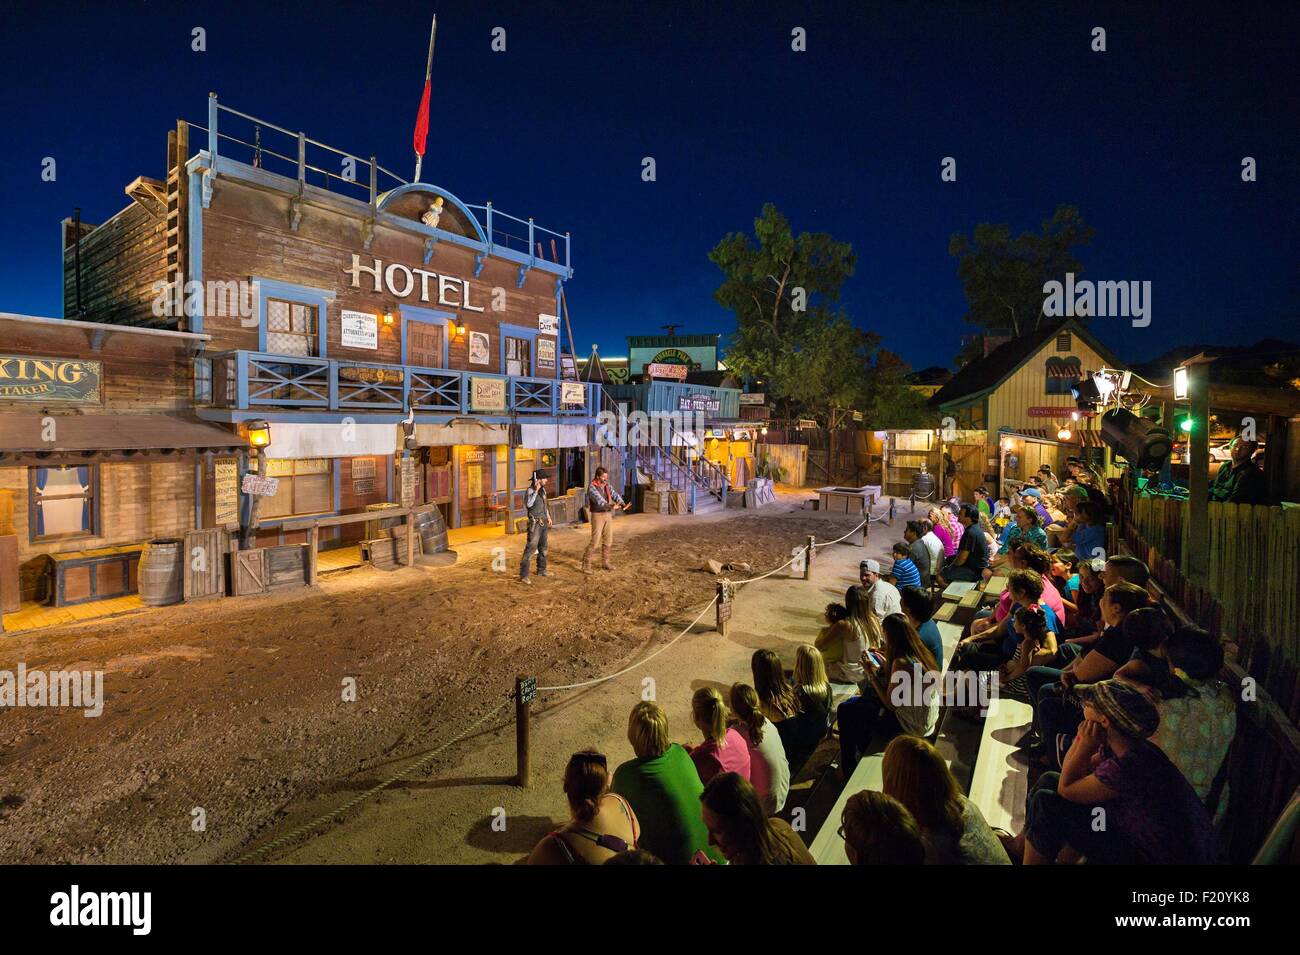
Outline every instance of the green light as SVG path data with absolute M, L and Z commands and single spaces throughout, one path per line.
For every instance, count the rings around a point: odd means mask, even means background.
M 1191 432 L 1193 429 L 1193 421 L 1190 417 L 1183 419 L 1180 423 L 1180 429 L 1184 432 Z

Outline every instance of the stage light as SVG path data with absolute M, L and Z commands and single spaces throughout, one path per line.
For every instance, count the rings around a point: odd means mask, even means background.
M 1072 438 L 1072 433 L 1068 427 L 1061 427 L 1057 433 L 1058 441 L 1067 442 Z
M 1162 428 L 1155 427 L 1125 409 L 1112 409 L 1101 417 L 1100 431 L 1103 441 L 1136 469 L 1158 469 L 1171 452 L 1172 442 L 1169 432 Z
M 1174 396 L 1175 400 L 1184 400 L 1188 397 L 1189 385 L 1189 370 L 1186 366 L 1182 366 L 1175 369 L 1174 374 Z
M 1182 419 L 1179 424 L 1180 430 L 1186 433 L 1190 433 L 1193 429 L 1193 418 L 1189 415 Z

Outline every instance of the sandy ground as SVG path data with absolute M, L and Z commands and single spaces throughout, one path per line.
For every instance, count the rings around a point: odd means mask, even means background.
M 514 582 L 523 538 L 506 539 L 507 569 L 494 572 L 493 542 L 465 547 L 455 568 L 347 571 L 325 578 L 318 590 L 190 605 L 0 638 L 0 669 L 97 669 L 105 671 L 105 713 L 93 720 L 67 709 L 0 709 L 0 862 L 224 862 L 272 842 L 414 763 L 480 720 L 483 725 L 411 777 L 322 827 L 265 855 L 275 862 L 513 862 L 564 814 L 558 779 L 568 753 L 587 744 L 604 748 L 614 764 L 631 755 L 624 736 L 627 712 L 650 677 L 678 738 L 686 739 L 688 703 L 694 688 L 748 677 L 748 657 L 756 647 L 776 646 L 789 661 L 795 645 L 815 635 L 817 610 L 853 580 L 863 549 L 842 544 L 820 552 L 813 583 L 776 576 L 742 590 L 727 640 L 712 630 L 712 614 L 664 654 L 626 676 L 583 690 L 544 694 L 535 708 L 532 789 L 514 787 L 513 706 L 502 706 L 518 672 L 537 675 L 542 686 L 567 684 L 618 671 L 674 637 L 714 594 L 714 577 L 699 570 L 705 557 L 749 562 L 762 571 L 782 563 L 809 532 L 829 540 L 856 522 L 798 509 L 806 494 L 793 494 L 758 512 L 728 511 L 699 518 L 635 515 L 617 519 L 616 570 L 585 578 L 578 568 L 588 529 L 556 529 L 551 545 L 554 579 Z M 882 525 L 867 551 L 876 557 L 894 537 Z M 342 699 L 346 679 L 356 680 L 357 701 Z M 196 832 L 197 809 L 207 824 Z

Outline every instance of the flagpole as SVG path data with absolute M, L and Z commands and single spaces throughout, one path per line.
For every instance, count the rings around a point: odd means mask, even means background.
M 436 13 L 432 19 L 430 39 L 426 67 L 426 74 L 425 81 L 427 87 L 430 82 L 431 78 L 431 68 L 436 32 Z M 423 153 L 416 152 L 417 157 L 413 182 L 420 182 Z

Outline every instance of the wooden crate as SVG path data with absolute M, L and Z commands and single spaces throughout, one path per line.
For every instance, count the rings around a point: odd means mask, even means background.
M 242 596 L 264 593 L 267 589 L 266 579 L 265 550 L 258 548 L 232 551 L 230 555 L 231 575 L 234 596 Z
M 199 529 L 185 533 L 183 556 L 184 567 L 183 586 L 183 599 L 187 601 L 225 596 L 226 591 L 225 558 L 229 543 L 229 536 L 225 530 L 218 528 Z
M 646 513 L 658 513 L 665 514 L 669 512 L 669 494 L 650 491 L 644 491 L 642 498 L 642 510 Z
M 684 514 L 688 512 L 688 499 L 687 492 L 682 490 L 671 490 L 668 495 L 669 506 L 668 513 L 673 514 Z

